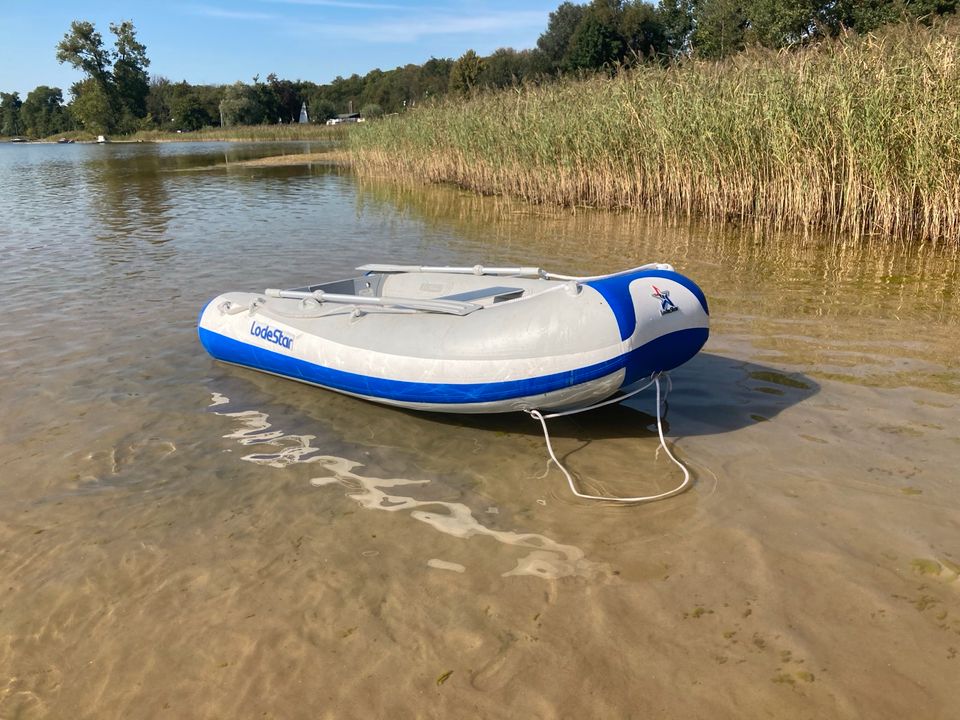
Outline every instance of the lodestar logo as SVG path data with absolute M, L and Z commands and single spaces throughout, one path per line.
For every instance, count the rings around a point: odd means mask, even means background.
M 664 290 L 662 291 L 655 286 L 651 286 L 654 291 L 652 296 L 660 301 L 660 309 L 661 315 L 663 315 L 678 311 L 679 307 L 675 305 L 669 296 L 669 291 Z
M 285 334 L 281 330 L 272 328 L 268 325 L 261 325 L 253 321 L 250 331 L 251 335 L 258 337 L 264 340 L 278 345 L 286 349 L 290 349 L 292 345 L 293 340 L 292 336 Z

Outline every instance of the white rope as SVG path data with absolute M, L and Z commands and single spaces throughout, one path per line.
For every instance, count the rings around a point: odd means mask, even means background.
M 690 484 L 690 474 L 686 467 L 672 454 L 666 443 L 662 427 L 661 408 L 661 390 L 658 374 L 649 383 L 626 394 L 589 407 L 563 412 L 544 415 L 537 410 L 527 410 L 532 417 L 540 421 L 550 457 L 564 475 L 573 494 L 583 499 L 600 500 L 628 503 L 644 503 L 663 499 L 682 493 Z M 680 468 L 684 476 L 682 483 L 673 489 L 658 494 L 635 497 L 598 496 L 582 493 L 577 490 L 571 474 L 558 459 L 553 449 L 545 420 L 592 410 L 609 404 L 621 402 L 627 398 L 649 387 L 652 383 L 656 386 L 656 412 L 657 426 L 660 443 L 670 460 Z M 667 375 L 668 382 L 672 383 Z

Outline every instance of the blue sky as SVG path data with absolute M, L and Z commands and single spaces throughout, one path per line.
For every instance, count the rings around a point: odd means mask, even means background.
M 279 77 L 327 83 L 338 75 L 363 74 L 374 68 L 389 69 L 409 63 L 421 63 L 432 57 L 457 57 L 469 48 L 486 55 L 500 47 L 531 48 L 547 24 L 548 16 L 561 0 L 453 0 L 445 2 L 426 0 L 286 0 L 116 0 L 17 2 L 0 2 L 0 91 L 19 91 L 22 98 L 37 85 L 59 86 L 65 93 L 82 74 L 55 60 L 55 47 L 75 18 L 92 21 L 110 46 L 109 22 L 132 20 L 148 53 L 151 74 L 198 84 L 250 81 L 256 73 L 262 78 L 274 71 Z

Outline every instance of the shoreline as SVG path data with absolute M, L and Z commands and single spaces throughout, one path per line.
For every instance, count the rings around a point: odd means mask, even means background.
M 956 139 L 960 134 L 960 27 L 960 21 L 930 28 L 897 27 L 876 35 L 843 38 L 787 53 L 756 50 L 721 62 L 689 61 L 670 66 L 644 65 L 608 76 L 600 75 L 444 100 L 355 130 L 346 140 L 359 172 L 374 172 L 412 181 L 448 183 L 484 194 L 508 195 L 539 204 L 643 212 L 672 217 L 697 217 L 708 222 L 753 224 L 759 231 L 823 232 L 845 236 L 956 244 L 960 235 L 960 180 Z

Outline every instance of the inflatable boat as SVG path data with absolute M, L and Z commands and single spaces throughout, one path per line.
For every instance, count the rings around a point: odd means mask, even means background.
M 701 288 L 667 264 L 652 264 L 608 275 L 583 277 L 554 274 L 535 267 L 498 268 L 367 265 L 356 269 L 363 274 L 349 279 L 287 290 L 269 289 L 261 293 L 230 292 L 211 299 L 198 316 L 200 342 L 214 358 L 372 401 L 419 410 L 462 413 L 486 413 L 584 408 L 634 388 L 658 373 L 686 363 L 708 340 L 708 305 Z

